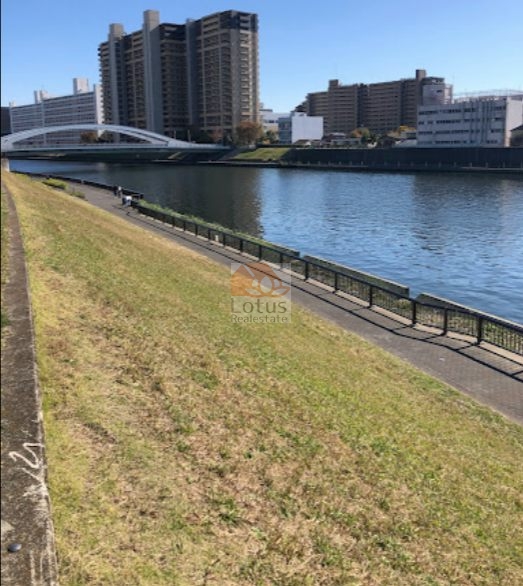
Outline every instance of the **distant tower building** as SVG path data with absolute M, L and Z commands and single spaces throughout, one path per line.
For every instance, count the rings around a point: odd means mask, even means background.
M 99 85 L 94 85 L 91 91 L 88 80 L 84 78 L 74 78 L 73 83 L 73 95 L 53 97 L 43 90 L 34 91 L 34 104 L 18 106 L 12 104 L 9 109 L 10 115 L 11 129 L 13 133 L 44 127 L 80 124 L 99 124 L 103 122 L 101 89 Z M 78 144 L 81 140 L 81 131 L 63 131 L 29 139 L 32 145 L 41 145 L 45 144 L 62 145 Z
M 362 85 L 360 91 L 360 106 L 361 126 L 369 128 L 373 132 L 382 134 L 394 130 L 402 125 L 415 127 L 417 118 L 417 107 L 420 101 L 421 93 L 420 89 L 422 81 L 426 76 L 426 70 L 418 69 L 415 73 L 415 77 L 404 79 Z
M 421 101 L 422 93 L 421 89 L 425 79 L 443 79 L 441 78 L 426 78 L 426 70 L 418 69 L 415 73 L 415 77 L 411 78 L 368 84 L 359 84 L 343 85 L 337 80 L 330 80 L 327 91 L 308 93 L 305 103 L 305 111 L 312 116 L 323 116 L 325 121 L 325 134 L 340 133 L 348 134 L 357 127 L 367 127 L 371 132 L 384 133 L 395 129 L 402 125 L 415 127 L 417 118 L 417 108 Z
M 189 131 L 203 131 L 216 136 L 233 134 L 235 127 L 243 120 L 257 121 L 259 104 L 258 59 L 258 26 L 257 15 L 233 10 L 213 14 L 198 20 L 187 20 L 186 24 L 161 24 L 158 11 L 149 10 L 144 13 L 143 29 L 126 35 L 121 24 L 111 24 L 108 40 L 99 46 L 99 58 L 102 83 L 104 90 L 104 110 L 106 122 L 143 128 L 171 136 L 184 135 Z

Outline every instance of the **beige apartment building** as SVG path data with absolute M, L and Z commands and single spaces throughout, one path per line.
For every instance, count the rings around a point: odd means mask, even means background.
M 258 22 L 256 14 L 231 10 L 210 15 L 198 20 L 187 20 L 185 24 L 160 23 L 159 12 L 147 9 L 144 13 L 143 29 L 126 35 L 121 24 L 110 24 L 108 40 L 99 46 L 99 59 L 102 84 L 104 88 L 104 115 L 107 123 L 121 124 L 143 128 L 178 138 L 193 138 L 196 132 L 203 131 L 215 137 L 233 135 L 235 127 L 243 120 L 257 121 L 259 108 Z
M 424 80 L 428 80 L 425 69 L 418 69 L 414 78 L 368 84 L 341 85 L 338 80 L 329 80 L 328 91 L 309 93 L 304 103 L 304 109 L 311 116 L 323 116 L 325 121 L 325 134 L 340 132 L 348 134 L 357 127 L 366 127 L 374 133 L 383 134 L 404 125 L 415 127 L 417 118 L 417 108 L 420 103 Z

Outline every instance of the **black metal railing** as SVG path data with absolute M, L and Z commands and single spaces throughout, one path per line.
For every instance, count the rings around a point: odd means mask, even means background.
M 413 325 L 419 325 L 439 330 L 444 334 L 452 333 L 467 337 L 477 344 L 484 342 L 516 354 L 523 356 L 523 326 L 486 314 L 454 305 L 447 307 L 417 300 L 364 280 L 318 262 L 306 259 L 276 246 L 271 246 L 258 240 L 207 225 L 192 219 L 185 219 L 178 214 L 172 214 L 142 205 L 138 199 L 134 199 L 131 204 L 140 213 L 197 236 L 219 244 L 256 259 L 265 261 L 281 266 L 287 265 L 293 274 L 306 281 L 312 280 L 327 286 L 337 293 L 344 293 L 366 305 L 370 308 L 385 310 L 391 316 L 396 316 Z M 55 176 L 45 176 L 108 189 L 113 187 L 94 182 Z M 125 190 L 124 194 L 131 194 L 143 198 L 142 194 Z
M 413 325 L 420 325 L 437 329 L 446 334 L 451 332 L 473 338 L 475 343 L 486 342 L 519 355 L 523 355 L 523 327 L 486 314 L 453 307 L 444 307 L 416 300 L 326 266 L 285 252 L 280 249 L 243 236 L 234 235 L 192 220 L 182 221 L 169 213 L 151 209 L 136 201 L 132 204 L 139 212 L 208 240 L 221 244 L 258 260 L 262 260 L 279 266 L 288 265 L 292 273 L 304 279 L 318 282 L 331 288 L 336 292 L 342 292 L 365 303 L 368 307 L 382 309 L 409 322 Z

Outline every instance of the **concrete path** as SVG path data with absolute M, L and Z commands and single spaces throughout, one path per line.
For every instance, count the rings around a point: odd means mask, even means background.
M 1 583 L 11 586 L 51 586 L 57 583 L 57 568 L 49 498 L 46 482 L 46 469 L 40 396 L 37 373 L 33 326 L 23 245 L 15 207 L 12 200 L 8 195 L 9 255 L 8 259 L 9 279 L 4 288 L 3 303 L 9 322 L 2 346 L 1 394 L 2 404 L 1 449 Z
M 318 285 L 293 278 L 292 300 L 323 317 L 404 359 L 415 366 L 461 391 L 518 423 L 523 425 L 523 357 L 512 355 L 502 355 L 487 348 L 467 341 L 426 331 L 403 324 L 382 314 L 364 307 Z M 145 229 L 153 231 L 209 258 L 219 263 L 229 266 L 231 262 L 246 262 L 247 257 L 222 246 L 194 236 L 142 215 L 122 208 L 120 201 L 107 190 L 71 184 L 84 193 L 88 202 Z

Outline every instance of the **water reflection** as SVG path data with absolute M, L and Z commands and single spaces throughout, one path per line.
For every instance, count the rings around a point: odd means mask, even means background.
M 288 245 L 302 252 L 328 258 L 409 285 L 413 294 L 425 291 L 523 323 L 523 178 L 513 176 L 441 174 L 372 174 L 276 169 L 220 168 L 208 166 L 182 167 L 151 165 L 138 166 L 24 161 L 11 164 L 16 168 L 81 177 L 110 184 L 116 183 L 147 194 L 149 199 L 185 213 L 194 214 L 230 227 Z

